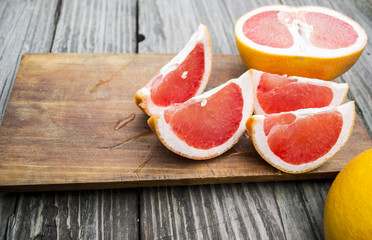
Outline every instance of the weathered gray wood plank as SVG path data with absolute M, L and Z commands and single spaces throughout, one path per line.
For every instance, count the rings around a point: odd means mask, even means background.
M 105 52 L 112 53 L 129 52 L 131 53 L 136 51 L 136 0 L 130 0 L 124 1 L 110 0 L 102 1 L 96 0 L 92 1 L 88 0 L 80 1 L 66 0 L 62 2 L 61 12 L 54 38 L 52 52 L 59 52 L 98 53 Z
M 28 52 L 49 52 L 51 47 L 52 38 L 55 25 L 54 19 L 56 10 L 58 6 L 58 1 L 44 1 L 40 0 L 30 1 L 11 1 L 8 0 L 0 2 L 0 126 L 2 121 L 6 106 L 13 84 L 19 63 L 23 53 Z M 17 199 L 17 194 L 12 194 L 0 193 L 0 239 L 4 239 L 9 234 L 9 230 L 14 222 L 14 215 Z
M 13 217 L 13 213 L 15 208 L 17 197 L 17 195 L 13 193 L 1 193 L 0 196 L 0 239 L 4 239 L 7 234 L 7 229 L 8 223 L 10 223 Z
M 13 83 L 19 62 L 23 53 L 28 52 L 49 52 L 51 45 L 54 28 L 54 14 L 57 7 L 57 0 L 53 1 L 8 1 L 0 1 L 0 42 L 0 102 L 0 123 L 2 121 L 8 99 Z
M 185 238 L 206 239 L 244 238 L 257 239 L 323 239 L 323 208 L 325 199 L 332 180 L 321 181 L 237 184 L 187 187 L 143 189 L 140 197 L 141 207 L 141 236 L 145 238 L 168 238 L 181 239 Z M 354 18 L 364 26 L 363 22 L 371 22 L 367 11 L 361 11 L 367 7 L 371 7 L 369 2 L 358 3 L 346 1 L 205 1 L 201 3 L 193 0 L 178 2 L 162 0 L 148 2 L 140 0 L 139 15 L 139 32 L 145 36 L 145 40 L 139 43 L 139 52 L 150 52 L 177 53 L 184 45 L 200 22 L 208 27 L 211 37 L 213 53 L 237 53 L 233 31 L 233 26 L 238 17 L 248 11 L 261 5 L 281 3 L 293 5 L 322 5 L 334 8 L 347 14 L 346 9 L 352 5 L 348 12 L 356 11 L 359 17 Z M 357 86 L 357 90 L 351 89 L 351 93 L 357 92 L 356 100 L 362 102 L 359 106 L 364 116 L 367 108 L 371 109 L 369 97 L 371 90 L 367 89 L 362 93 L 357 93 L 363 89 Z M 368 65 L 369 50 L 368 46 L 361 59 L 348 74 L 353 73 L 356 69 L 363 73 L 370 71 Z M 358 76 L 350 77 L 347 74 L 341 78 L 349 78 L 348 82 L 365 77 Z M 168 13 L 170 8 L 179 14 Z M 370 32 L 367 25 L 366 30 Z
M 148 239 L 161 239 L 165 238 L 178 239 L 287 239 L 323 239 L 322 219 L 324 202 L 329 186 L 327 182 L 322 181 L 317 184 L 311 182 L 297 183 L 289 182 L 267 183 L 232 184 L 197 186 L 158 188 L 144 189 L 140 199 L 141 205 L 141 237 Z
M 16 195 L 0 195 L 1 236 L 5 236 L 10 239 L 138 239 L 138 196 L 137 189 L 122 189 L 120 190 L 107 190 L 64 192 L 32 193 L 23 193 Z M 136 0 L 123 1 L 119 0 L 95 1 L 74 1 L 68 0 L 54 3 L 54 8 L 42 6 L 48 1 L 41 1 L 27 2 L 28 5 L 18 10 L 22 19 L 27 12 L 30 16 L 22 23 L 31 21 L 30 26 L 34 27 L 32 31 L 22 26 L 14 25 L 12 30 L 16 36 L 23 36 L 25 45 L 10 45 L 6 52 L 18 61 L 20 54 L 25 51 L 40 52 L 129 52 L 136 52 Z M 49 22 L 53 26 L 49 29 L 51 34 L 47 35 L 44 24 Z M 14 8 L 22 6 L 25 2 L 14 2 Z M 12 9 L 4 5 L 5 12 Z M 31 14 L 39 14 L 39 19 Z M 14 71 L 18 65 L 13 63 Z M 45 45 L 45 49 L 37 50 Z M 11 19 L 8 15 L 3 16 Z
M 102 190 L 90 191 L 34 193 L 21 193 L 15 214 L 9 218 L 9 225 L 7 231 L 7 239 L 113 239 L 138 239 L 137 224 L 137 214 L 132 214 L 137 212 L 137 189 L 129 190 Z

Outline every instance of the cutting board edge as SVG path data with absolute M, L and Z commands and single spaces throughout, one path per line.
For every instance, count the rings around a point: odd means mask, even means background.
M 99 182 L 81 183 L 44 184 L 30 185 L 10 185 L 4 186 L 0 185 L 0 192 L 29 192 L 52 191 L 63 191 L 86 190 L 110 189 L 129 188 L 157 187 L 178 186 L 188 186 L 216 184 L 237 184 L 241 183 L 266 182 L 311 180 L 334 179 L 337 175 L 339 171 L 334 171 L 332 172 L 312 172 L 297 174 L 278 173 L 278 175 L 245 176 L 219 177 L 211 177 L 195 179 L 196 178 L 172 179 L 154 179 L 150 180 L 128 181 Z

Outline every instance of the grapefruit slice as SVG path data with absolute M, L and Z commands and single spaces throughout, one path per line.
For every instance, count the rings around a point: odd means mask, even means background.
M 344 146 L 350 135 L 353 127 L 355 115 L 354 102 L 349 102 L 339 106 L 332 106 L 321 108 L 312 108 L 275 114 L 261 115 L 255 115 L 249 118 L 246 124 L 247 130 L 254 146 L 263 159 L 276 168 L 282 171 L 290 173 L 300 173 L 312 170 L 323 164 L 332 157 Z
M 191 159 L 198 160 L 209 159 L 220 155 L 232 147 L 239 139 L 243 134 L 245 130 L 245 123 L 251 115 L 253 111 L 253 86 L 250 80 L 248 71 L 237 79 L 233 79 L 217 87 L 191 99 L 183 103 L 174 105 L 162 112 L 154 115 L 148 120 L 148 124 L 158 137 L 163 144 L 170 150 L 180 155 Z
M 165 109 L 167 107 L 176 103 L 181 103 L 203 92 L 208 82 L 211 73 L 212 55 L 210 39 L 207 27 L 201 24 L 185 46 L 173 59 L 160 69 L 160 71 L 142 88 L 136 92 L 135 99 L 136 104 L 146 113 L 150 116 Z
M 363 28 L 356 22 L 343 14 L 328 8 L 316 6 L 293 7 L 284 5 L 272 5 L 255 9 L 247 13 L 238 19 L 235 25 L 235 37 L 238 50 L 243 61 L 248 68 L 252 68 L 267 72 L 327 80 L 333 79 L 339 76 L 351 68 L 358 59 L 365 47 L 367 42 L 367 36 Z
M 338 83 L 314 79 L 298 77 L 288 77 L 285 75 L 272 74 L 251 69 L 250 73 L 253 83 L 255 94 L 254 110 L 255 114 L 267 114 L 298 110 L 305 108 L 320 108 L 328 106 L 334 106 L 342 104 L 346 96 L 348 89 L 348 83 Z

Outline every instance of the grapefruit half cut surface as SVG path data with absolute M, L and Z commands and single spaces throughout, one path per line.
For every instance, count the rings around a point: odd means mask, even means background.
M 202 93 L 207 85 L 210 76 L 212 64 L 212 53 L 210 39 L 207 27 L 200 25 L 199 27 L 182 50 L 169 62 L 164 66 L 160 70 L 146 85 L 146 86 L 138 90 L 135 95 L 135 101 L 139 108 L 141 109 L 150 116 L 165 109 L 167 107 L 173 104 L 184 102 L 193 97 Z
M 290 173 L 300 173 L 307 172 L 316 168 L 323 164 L 332 157 L 344 146 L 350 135 L 353 127 L 355 115 L 354 102 L 349 102 L 339 106 L 332 106 L 321 108 L 313 108 L 275 114 L 261 115 L 255 115 L 249 118 L 246 124 L 247 130 L 254 146 L 263 159 L 276 168 L 282 171 Z
M 238 19 L 235 25 L 235 37 L 238 50 L 243 61 L 247 67 L 267 72 L 327 80 L 333 79 L 339 76 L 351 68 L 358 59 L 365 47 L 367 42 L 367 36 L 363 28 L 356 22 L 345 15 L 332 9 L 316 6 L 293 7 L 284 5 L 271 5 L 255 9 L 247 13 Z
M 305 108 L 320 108 L 328 106 L 334 106 L 342 104 L 346 96 L 348 89 L 348 83 L 339 83 L 328 81 L 298 77 L 288 77 L 285 75 L 280 75 L 263 72 L 251 69 L 250 73 L 253 83 L 255 94 L 254 110 L 255 114 L 267 114 L 293 111 Z
M 180 155 L 191 159 L 198 160 L 209 159 L 220 155 L 232 147 L 239 139 L 245 131 L 245 123 L 251 115 L 253 111 L 253 86 L 247 71 L 237 79 L 233 79 L 219 86 L 189 100 L 181 104 L 177 104 L 158 114 L 153 115 L 148 121 L 149 126 L 156 134 L 162 143 L 170 150 Z

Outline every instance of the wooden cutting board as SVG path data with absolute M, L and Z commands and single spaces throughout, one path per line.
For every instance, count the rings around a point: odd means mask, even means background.
M 345 147 L 334 157 L 321 167 L 311 172 L 298 175 L 285 174 L 273 168 L 262 159 L 254 149 L 248 137 L 244 136 L 233 148 L 221 156 L 207 161 L 195 161 L 183 158 L 167 150 L 150 130 L 146 122 L 148 118 L 134 103 L 134 93 L 140 88 L 167 62 L 174 56 L 170 55 L 135 54 L 25 54 L 22 59 L 0 131 L 0 191 L 35 191 L 160 186 L 171 185 L 206 184 L 241 182 L 332 178 L 356 155 L 364 150 L 372 147 L 372 142 L 358 117 L 356 120 L 353 133 Z M 207 89 L 212 88 L 230 79 L 240 76 L 246 69 L 237 55 L 216 55 L 213 59 L 213 72 Z M 117 123 L 128 123 L 119 129 Z

